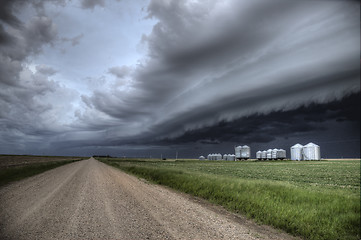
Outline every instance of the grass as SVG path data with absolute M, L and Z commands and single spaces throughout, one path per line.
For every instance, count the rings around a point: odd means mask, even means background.
M 251 162 L 184 161 L 142 161 L 118 159 L 100 159 L 104 162 L 128 172 L 156 183 L 165 185 L 181 191 L 201 197 L 214 203 L 222 205 L 232 211 L 246 215 L 260 223 L 274 226 L 296 236 L 300 236 L 306 239 L 360 239 L 360 161 L 338 161 L 298 162 L 289 161 Z
M 70 163 L 81 160 L 83 159 L 81 158 L 78 160 L 68 160 L 58 161 L 46 162 L 36 163 L 25 165 L 20 167 L 16 167 L 6 168 L 0 169 L 0 187 L 11 182 L 20 180 L 29 177 L 33 176 L 54 168 Z

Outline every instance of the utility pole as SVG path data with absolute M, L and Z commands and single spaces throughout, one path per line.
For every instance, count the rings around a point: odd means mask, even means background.
M 176 151 L 176 161 L 178 157 L 178 151 Z

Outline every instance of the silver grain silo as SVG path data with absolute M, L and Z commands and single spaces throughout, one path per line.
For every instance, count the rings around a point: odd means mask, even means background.
M 235 161 L 235 159 L 236 159 L 234 154 L 229 154 L 228 157 L 229 161 Z
M 211 154 L 208 154 L 207 157 L 208 160 L 211 160 Z
M 303 156 L 305 160 L 319 160 L 321 159 L 320 152 L 320 147 L 317 145 L 311 142 L 312 143 L 309 143 L 304 146 L 303 147 Z
M 277 154 L 277 159 L 281 159 L 282 160 L 286 158 L 286 151 L 283 149 L 278 149 Z
M 273 150 L 272 149 L 268 149 L 267 152 L 266 158 L 269 160 L 273 159 L 272 158 L 272 152 Z
M 304 145 L 302 149 L 303 159 L 304 160 L 313 160 L 313 148 L 312 144 L 309 143 L 309 144 Z
M 265 150 L 263 151 L 262 152 L 262 156 L 261 154 L 262 159 L 265 159 L 263 160 L 267 159 L 267 151 Z
M 298 144 L 293 145 L 290 149 L 291 153 L 291 160 L 303 160 L 303 156 L 302 151 L 303 153 L 303 147 L 302 145 L 297 143 Z
M 278 149 L 274 148 L 272 151 L 272 157 L 270 158 L 274 159 L 277 159 L 277 155 Z
M 228 161 L 228 155 L 230 154 L 224 154 L 223 156 L 223 160 Z
M 239 146 L 235 147 L 235 155 L 236 159 L 240 159 L 241 157 L 241 152 L 242 146 Z
M 245 160 L 249 159 L 251 154 L 250 151 L 251 151 L 249 146 L 245 145 L 243 147 L 242 145 L 241 152 L 241 159 L 245 159 Z
M 321 157 L 320 146 L 316 144 L 314 144 L 315 158 L 315 160 L 321 160 Z
M 222 160 L 222 156 L 219 152 L 217 155 L 216 153 L 216 160 Z
M 257 151 L 256 154 L 256 159 L 260 160 L 262 157 L 262 151 Z
M 200 160 L 205 160 L 205 157 L 204 156 L 200 156 L 199 159 Z

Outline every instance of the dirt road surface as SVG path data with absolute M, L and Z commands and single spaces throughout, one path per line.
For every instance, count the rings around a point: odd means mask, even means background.
M 140 180 L 91 158 L 91 159 L 73 163 L 48 171 L 38 175 L 0 188 L 0 239 L 145 239 L 294 239 L 288 235 L 266 226 L 260 226 L 239 216 L 229 213 L 221 208 L 181 193 Z

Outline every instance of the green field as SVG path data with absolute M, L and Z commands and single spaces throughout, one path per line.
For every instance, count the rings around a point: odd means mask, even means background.
M 293 161 L 245 161 L 237 162 L 215 161 L 160 161 L 116 159 L 99 159 L 103 162 L 156 183 L 165 185 L 184 192 L 207 199 L 211 202 L 222 205 L 230 210 L 244 215 L 255 220 L 260 223 L 274 226 L 294 235 L 303 237 L 305 239 L 360 239 L 360 161 L 345 160 L 335 161 L 303 161 L 299 162 Z

